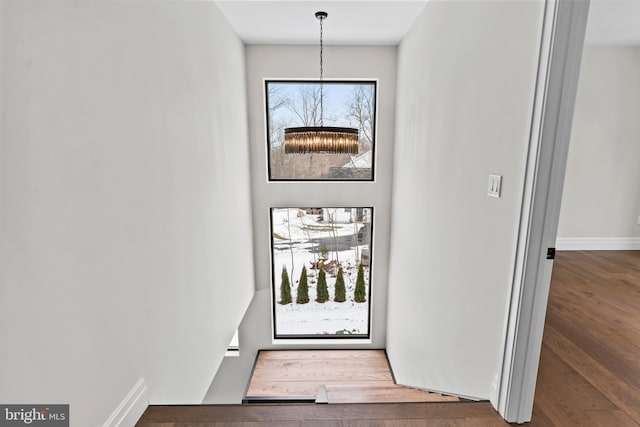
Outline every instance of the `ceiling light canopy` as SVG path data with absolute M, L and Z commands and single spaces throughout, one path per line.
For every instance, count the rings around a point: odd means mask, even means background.
M 323 21 L 328 16 L 326 12 L 319 11 L 315 13 L 316 18 L 320 20 L 320 126 L 291 127 L 284 130 L 284 141 L 285 153 L 296 153 L 300 154 L 313 153 L 341 154 L 345 153 L 352 154 L 358 154 L 359 138 L 359 130 L 355 128 L 337 127 L 325 127 L 323 121 L 324 99 L 323 76 Z

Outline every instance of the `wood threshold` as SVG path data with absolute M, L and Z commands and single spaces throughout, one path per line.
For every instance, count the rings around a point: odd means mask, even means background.
M 165 427 L 184 426 L 210 426 L 237 425 L 231 423 L 256 423 L 246 425 L 265 426 L 303 426 L 319 424 L 325 426 L 341 426 L 350 421 L 358 423 L 353 425 L 360 427 L 379 424 L 396 426 L 388 423 L 398 420 L 405 420 L 404 424 L 396 425 L 425 425 L 414 423 L 420 420 L 439 420 L 444 426 L 449 420 L 457 424 L 468 421 L 477 423 L 470 425 L 509 426 L 500 417 L 489 402 L 475 402 L 469 403 L 448 402 L 442 403 L 337 404 L 333 405 L 304 404 L 292 405 L 269 405 L 265 404 L 247 405 L 239 405 L 149 406 L 137 426 L 161 425 Z

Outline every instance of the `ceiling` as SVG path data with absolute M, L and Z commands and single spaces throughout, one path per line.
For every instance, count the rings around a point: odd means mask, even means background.
M 394 1 L 338 0 L 321 1 L 305 0 L 272 1 L 268 0 L 217 0 L 216 4 L 241 39 L 248 44 L 317 44 L 319 40 L 319 21 L 314 17 L 316 11 L 326 11 L 329 17 L 323 22 L 325 44 L 344 44 L 397 45 L 412 26 L 426 5 L 427 0 Z
M 247 44 L 317 44 L 319 40 L 319 24 L 314 15 L 317 10 L 327 11 L 328 17 L 324 24 L 324 41 L 328 44 L 375 45 L 396 45 L 402 40 L 425 7 L 428 1 L 461 1 L 457 0 L 308 0 L 215 0 L 218 7 L 239 36 Z M 592 45 L 640 45 L 640 0 L 592 0 L 586 37 L 586 43 Z

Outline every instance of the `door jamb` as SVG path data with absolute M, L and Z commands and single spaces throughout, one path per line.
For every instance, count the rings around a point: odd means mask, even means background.
M 531 417 L 553 260 L 547 259 L 547 249 L 555 246 L 569 142 L 590 0 L 546 0 L 539 63 L 526 170 L 514 269 L 500 384 L 494 405 L 506 421 L 520 423 L 530 421 Z

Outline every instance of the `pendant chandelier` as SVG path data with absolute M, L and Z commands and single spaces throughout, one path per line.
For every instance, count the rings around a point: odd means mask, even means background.
M 337 127 L 325 127 L 323 121 L 324 98 L 323 83 L 323 21 L 329 15 L 325 12 L 320 11 L 315 13 L 316 18 L 320 21 L 320 126 L 292 127 L 284 129 L 284 141 L 285 153 L 293 153 L 304 154 L 311 153 L 344 154 L 342 153 L 354 154 L 358 154 L 359 136 L 359 130 L 355 128 Z

